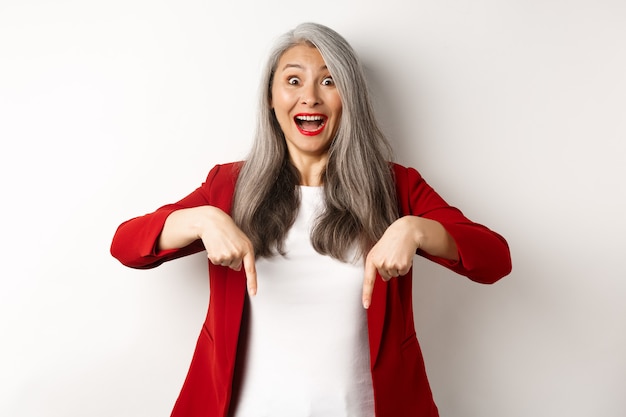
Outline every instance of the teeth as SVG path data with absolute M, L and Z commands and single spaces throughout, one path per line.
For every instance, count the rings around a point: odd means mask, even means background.
M 322 121 L 323 119 L 323 117 L 318 115 L 314 116 L 296 116 L 296 120 L 297 119 L 301 121 Z

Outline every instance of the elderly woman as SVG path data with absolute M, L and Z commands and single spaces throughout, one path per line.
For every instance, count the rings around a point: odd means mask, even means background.
M 209 261 L 210 303 L 186 380 L 171 415 L 176 417 L 211 416 L 341 416 L 360 417 L 437 416 L 413 322 L 411 264 L 416 253 L 480 283 L 492 283 L 511 272 L 508 244 L 500 235 L 466 218 L 459 210 L 448 205 L 423 179 L 416 170 L 392 163 L 390 146 L 376 124 L 359 60 L 351 47 L 340 35 L 323 25 L 304 23 L 282 37 L 271 54 L 261 81 L 263 86 L 255 141 L 246 161 L 215 166 L 200 187 L 178 202 L 121 224 L 114 237 L 110 252 L 125 265 L 136 268 L 150 268 L 179 257 L 206 250 Z

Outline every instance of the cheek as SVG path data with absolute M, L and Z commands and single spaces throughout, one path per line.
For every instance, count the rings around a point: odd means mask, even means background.
M 340 97 L 339 94 L 335 92 L 330 98 L 329 96 L 329 102 L 333 104 L 331 104 L 333 110 L 336 114 L 340 115 L 342 111 L 342 102 Z
M 292 105 L 289 94 L 288 94 L 283 91 L 278 90 L 273 92 L 272 107 L 278 115 L 280 113 L 287 113 L 291 109 Z
M 272 104 L 272 108 L 274 112 L 276 118 L 280 126 L 284 131 L 289 126 L 291 122 L 291 118 L 289 112 L 290 106 L 283 93 L 279 92 L 273 95 Z

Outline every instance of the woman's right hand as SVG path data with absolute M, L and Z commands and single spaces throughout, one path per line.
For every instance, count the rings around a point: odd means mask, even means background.
M 243 267 L 246 273 L 248 291 L 250 295 L 256 294 L 257 286 L 254 249 L 250 240 L 234 222 L 230 216 L 218 208 L 211 206 L 200 206 L 191 208 L 174 211 L 167 218 L 160 236 L 158 245 L 160 250 L 164 250 L 184 247 L 196 240 L 201 239 L 207 252 L 208 259 L 214 264 L 228 267 L 238 271 Z

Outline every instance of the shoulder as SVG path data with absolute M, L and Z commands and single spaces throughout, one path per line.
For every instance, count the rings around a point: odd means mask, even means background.
M 392 163 L 396 194 L 400 207 L 401 213 L 408 214 L 420 215 L 433 206 L 445 205 L 445 203 L 432 188 L 427 183 L 419 172 L 415 168 L 403 166 L 399 164 Z
M 415 168 L 409 167 L 404 166 L 397 163 L 392 162 L 390 164 L 392 168 L 394 179 L 397 189 L 403 189 L 422 180 L 422 176 Z
M 216 165 L 210 170 L 204 182 L 201 186 L 199 191 L 203 194 L 208 203 L 219 207 L 223 210 L 228 210 L 235 187 L 240 170 L 243 162 L 230 162 Z
M 239 175 L 240 170 L 243 165 L 243 161 L 239 161 L 235 162 L 231 162 L 222 164 L 218 164 L 213 167 L 209 172 L 207 176 L 205 185 L 230 185 L 234 186 Z

